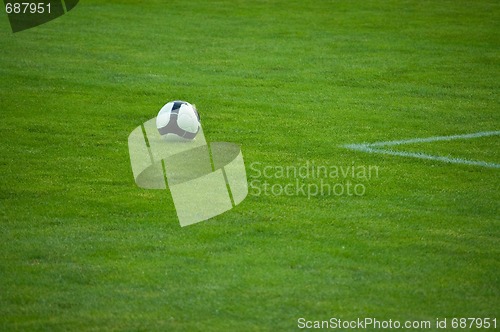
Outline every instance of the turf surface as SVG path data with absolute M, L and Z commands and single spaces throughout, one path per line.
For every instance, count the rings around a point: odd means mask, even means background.
M 499 317 L 500 170 L 496 169 L 364 153 L 341 148 L 343 144 L 462 134 L 500 130 L 500 4 L 494 1 L 95 1 L 83 1 L 68 14 L 36 28 L 12 34 L 4 11 L 0 16 L 0 330 L 70 330 L 289 331 L 298 329 L 297 319 L 320 320 L 371 317 L 404 321 L 460 317 Z M 181 229 L 169 191 L 142 190 L 133 183 L 126 137 L 136 126 L 153 117 L 165 102 L 181 98 L 197 104 L 207 140 L 241 143 L 250 182 L 257 179 L 255 169 L 310 165 L 378 167 L 378 177 L 298 178 L 304 185 L 351 182 L 364 185 L 364 195 L 257 195 L 255 188 L 239 206 L 208 221 Z M 499 136 L 467 140 L 409 145 L 397 149 L 500 163 Z M 265 180 L 277 188 L 297 179 L 274 177 Z

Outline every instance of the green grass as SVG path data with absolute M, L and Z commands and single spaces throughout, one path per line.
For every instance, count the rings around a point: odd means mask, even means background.
M 131 1 L 83 1 L 68 14 L 36 28 L 12 35 L 5 13 L 0 15 L 0 330 L 289 331 L 297 329 L 297 319 L 326 320 L 333 316 L 344 320 L 367 317 L 405 321 L 458 317 L 499 317 L 500 171 L 486 168 L 356 152 L 341 148 L 342 144 L 461 134 L 500 129 L 500 7 L 497 1 Z M 163 104 L 178 98 L 197 104 L 207 140 L 240 143 L 249 175 L 251 163 L 279 166 L 302 165 L 311 160 L 317 165 L 378 165 L 379 176 L 362 182 L 367 188 L 364 196 L 249 196 L 236 208 L 201 224 L 180 228 L 169 191 L 142 190 L 133 183 L 126 138 L 135 127 L 154 116 Z M 422 144 L 408 149 L 499 163 L 497 136 L 479 139 Z M 270 179 L 273 184 L 285 184 L 290 179 Z M 307 184 L 318 184 L 319 179 L 302 179 Z

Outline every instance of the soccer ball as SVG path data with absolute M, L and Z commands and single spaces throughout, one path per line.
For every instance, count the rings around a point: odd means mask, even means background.
M 171 138 L 179 138 L 179 137 L 190 140 L 194 139 L 200 129 L 200 118 L 195 106 L 185 101 L 171 101 L 164 105 L 159 112 L 156 119 L 156 125 L 159 132 L 162 137 Z

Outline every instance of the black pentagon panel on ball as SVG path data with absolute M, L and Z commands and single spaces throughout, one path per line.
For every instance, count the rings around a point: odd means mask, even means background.
M 174 100 L 171 112 L 174 113 L 178 114 L 179 111 L 181 106 L 184 105 L 188 105 L 188 103 L 184 101 L 175 101 Z

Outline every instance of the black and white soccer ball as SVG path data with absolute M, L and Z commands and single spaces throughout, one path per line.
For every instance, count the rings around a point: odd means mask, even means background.
M 164 105 L 159 112 L 156 119 L 156 126 L 161 136 L 169 139 L 182 138 L 190 140 L 195 138 L 200 129 L 200 118 L 195 106 L 185 101 L 171 101 Z

